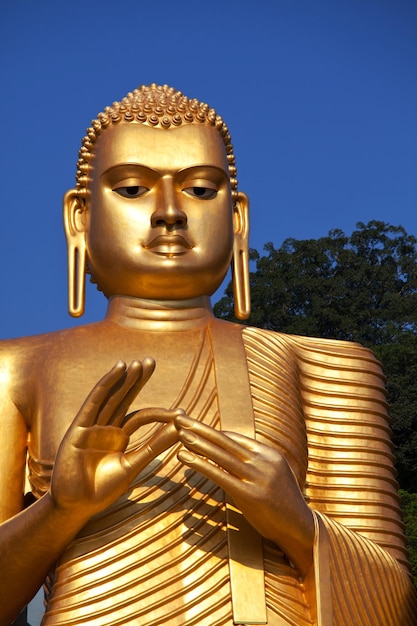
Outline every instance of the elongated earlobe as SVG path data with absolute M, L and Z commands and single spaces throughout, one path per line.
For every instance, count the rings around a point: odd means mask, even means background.
M 63 202 L 64 214 L 64 225 L 67 243 L 68 273 L 68 311 L 72 317 L 79 317 L 83 315 L 85 307 L 85 287 L 86 265 L 85 221 L 85 206 L 83 201 L 78 195 L 76 190 L 72 189 L 65 194 Z
M 249 262 L 248 240 L 249 236 L 249 200 L 245 193 L 239 192 L 235 206 L 234 211 L 235 230 L 232 263 L 232 276 L 234 299 L 234 306 L 235 316 L 239 319 L 244 320 L 248 318 L 251 310 L 250 301 Z
M 80 317 L 84 314 L 85 306 L 85 283 L 86 263 L 85 244 L 80 246 L 74 246 L 70 244 L 68 247 L 68 308 L 69 314 L 73 317 Z

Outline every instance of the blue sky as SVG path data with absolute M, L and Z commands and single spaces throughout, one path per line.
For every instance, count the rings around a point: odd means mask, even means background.
M 404 226 L 409 233 L 417 235 L 416 201 L 417 197 L 417 3 L 409 0 L 216 0 L 209 3 L 161 0 L 155 3 L 127 0 L 122 3 L 92 0 L 79 1 L 25 0 L 3 3 L 0 30 L 2 89 L 0 124 L 2 141 L 0 201 L 1 213 L 0 246 L 3 292 L 0 308 L 0 334 L 3 338 L 49 331 L 76 323 L 67 315 L 66 290 L 66 253 L 62 227 L 61 202 L 64 191 L 73 186 L 77 153 L 85 128 L 101 109 L 142 83 L 165 82 L 214 106 L 228 123 L 236 149 L 239 185 L 251 198 L 251 246 L 260 250 L 268 240 L 279 246 L 285 238 L 319 238 L 335 227 L 351 233 L 357 222 L 376 219 Z M 83 323 L 101 318 L 105 309 L 105 299 L 91 287 L 87 295 L 87 311 Z

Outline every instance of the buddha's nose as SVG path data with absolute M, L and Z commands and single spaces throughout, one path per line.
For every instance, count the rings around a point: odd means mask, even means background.
M 184 228 L 187 223 L 187 216 L 179 207 L 173 183 L 170 179 L 166 180 L 162 179 L 160 182 L 160 188 L 158 196 L 158 204 L 151 217 L 151 223 L 152 227 L 171 227 Z

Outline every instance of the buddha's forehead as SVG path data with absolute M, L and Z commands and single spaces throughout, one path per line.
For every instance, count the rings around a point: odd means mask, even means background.
M 178 171 L 185 168 L 200 165 L 211 165 L 220 167 L 228 173 L 228 165 L 224 144 L 217 130 L 213 127 L 202 124 L 191 124 L 175 128 L 164 129 L 151 127 L 140 123 L 126 122 L 107 128 L 99 137 L 94 149 L 93 169 L 98 175 L 117 165 L 129 163 L 144 165 L 158 171 Z

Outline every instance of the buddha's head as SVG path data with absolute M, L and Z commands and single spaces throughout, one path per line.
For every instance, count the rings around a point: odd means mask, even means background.
M 64 199 L 65 227 L 68 245 L 70 314 L 77 316 L 83 313 L 85 273 L 87 269 L 107 297 L 121 295 L 158 300 L 183 300 L 212 295 L 221 283 L 231 262 L 234 269 L 235 295 L 238 317 L 248 316 L 249 305 L 247 272 L 248 204 L 246 196 L 237 190 L 235 159 L 227 126 L 212 108 L 166 86 L 151 85 L 141 87 L 104 110 L 93 122 L 82 142 L 77 167 L 76 188 L 68 191 Z

